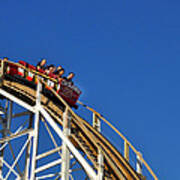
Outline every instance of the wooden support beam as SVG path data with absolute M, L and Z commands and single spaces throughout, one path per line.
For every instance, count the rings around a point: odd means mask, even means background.
M 125 159 L 129 162 L 129 145 L 126 140 L 125 142 L 124 140 L 124 155 Z

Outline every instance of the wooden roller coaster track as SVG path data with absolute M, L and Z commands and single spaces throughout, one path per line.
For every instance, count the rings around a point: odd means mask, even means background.
M 70 127 L 71 133 L 67 136 L 70 141 L 73 145 L 79 152 L 84 153 L 89 160 L 91 164 L 91 166 L 97 174 L 100 172 L 102 173 L 101 179 L 126 180 L 143 180 L 147 178 L 141 174 L 134 169 L 131 165 L 129 159 L 130 159 L 129 152 L 131 148 L 138 157 L 140 161 L 147 169 L 151 175 L 153 179 L 158 180 L 158 179 L 151 169 L 142 156 L 122 134 L 100 114 L 93 109 L 85 105 L 81 102 L 78 103 L 85 107 L 93 113 L 93 119 L 94 123 L 92 127 L 85 119 L 76 114 L 66 102 L 52 89 L 50 89 L 52 100 L 47 95 L 42 93 L 40 96 L 40 104 L 57 125 L 63 127 L 64 125 Z M 1 69 L 1 81 L 0 94 L 3 96 L 5 92 L 13 97 L 18 99 L 26 103 L 31 107 L 35 107 L 37 100 L 37 90 L 32 88 L 27 85 L 13 79 L 7 78 L 2 60 Z M 99 125 L 101 120 L 108 124 L 120 137 L 124 142 L 124 155 L 122 155 L 100 131 Z M 8 135 L 0 140 L 1 143 L 5 142 L 5 138 L 7 141 Z M 64 120 L 64 114 L 66 114 L 68 123 Z M 38 173 L 38 169 L 35 169 L 34 174 Z M 39 83 L 44 84 L 44 82 L 39 79 Z M 32 71 L 23 67 L 27 71 Z M 29 129 L 29 131 L 32 129 L 32 125 Z M 36 74 L 37 78 L 38 80 L 38 74 Z

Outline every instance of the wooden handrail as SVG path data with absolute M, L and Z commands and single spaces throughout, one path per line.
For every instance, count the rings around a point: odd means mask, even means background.
M 123 134 L 119 132 L 119 130 L 113 126 L 110 122 L 105 119 L 102 115 L 92 108 L 86 105 L 80 101 L 78 101 L 78 103 L 90 111 L 94 113 L 101 119 L 110 127 L 121 137 L 124 141 L 133 151 L 136 155 L 140 157 L 140 159 L 150 173 L 155 180 L 158 180 L 157 176 L 155 174 L 151 168 L 144 159 L 139 151 L 137 151 L 135 147 L 131 144 Z

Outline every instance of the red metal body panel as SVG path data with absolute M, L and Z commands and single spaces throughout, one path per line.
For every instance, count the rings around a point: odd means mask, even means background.
M 34 72 L 33 74 L 31 71 L 29 71 L 26 78 L 28 81 L 33 81 L 34 76 Z M 32 70 L 36 70 L 36 67 L 30 64 L 27 64 L 27 67 Z
M 7 73 L 13 76 L 13 75 L 17 75 L 18 73 L 18 66 L 14 64 L 10 63 L 8 63 L 8 68 L 9 68 Z
M 69 104 L 73 106 L 74 105 L 75 105 L 81 93 L 80 91 L 79 94 L 76 92 L 75 91 L 71 86 L 67 86 L 65 82 L 64 84 L 65 81 L 62 81 L 60 85 L 60 89 L 58 93 L 59 94 L 64 98 L 62 99 L 65 99 Z
M 19 62 L 18 60 L 18 63 L 26 67 L 27 63 L 24 61 L 20 60 Z
M 38 69 L 39 72 L 43 74 L 45 74 L 45 71 L 41 69 Z
M 18 67 L 18 75 L 22 76 L 23 78 L 25 74 L 24 73 L 24 69 L 20 67 Z M 26 67 L 27 65 L 27 63 L 21 60 L 18 62 L 18 63 Z
M 48 76 L 52 78 L 56 79 L 57 77 L 55 74 L 51 73 L 49 73 Z
M 36 70 L 36 67 L 30 64 L 28 64 L 28 68 L 34 70 Z

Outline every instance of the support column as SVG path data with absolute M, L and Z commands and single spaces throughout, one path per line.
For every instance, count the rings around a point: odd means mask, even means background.
M 99 117 L 94 113 L 93 114 L 93 126 L 96 130 L 100 132 L 101 130 L 101 125 Z
M 99 149 L 98 152 L 98 173 L 97 180 L 103 180 L 104 174 L 104 157 L 101 149 Z
M 62 158 L 61 173 L 61 179 L 64 180 L 69 180 L 69 176 L 70 160 L 70 152 L 67 146 L 64 142 L 63 140 L 62 147 Z M 70 134 L 70 125 L 71 121 L 69 113 L 67 107 L 63 115 L 63 132 L 64 136 L 68 137 Z
M 7 130 L 10 130 L 12 118 L 13 106 L 13 102 L 11 101 L 9 101 L 9 106 L 7 120 Z
M 101 148 L 99 148 L 98 151 L 98 169 L 97 180 L 103 180 L 104 176 L 104 158 Z M 101 132 L 101 122 L 99 117 L 94 113 L 93 114 L 93 126 L 97 131 Z
M 142 154 L 140 152 L 138 156 L 137 154 L 137 158 L 136 169 L 137 173 L 142 175 L 142 163 L 141 158 Z
M 0 179 L 3 179 L 2 171 L 3 165 L 3 160 L 4 156 L 3 158 L 4 154 L 4 150 L 3 148 L 0 152 Z M 2 133 L 2 137 L 4 137 L 4 133 Z M 4 143 L 2 143 L 1 145 L 2 147 Z
M 2 125 L 3 130 L 2 133 L 2 137 L 3 139 L 6 135 L 7 131 L 7 126 L 8 112 L 8 100 L 6 100 L 5 109 L 5 113 L 4 111 L 5 115 L 5 118 L 3 118 Z M 2 172 L 3 166 L 4 152 L 4 147 L 0 152 L 0 179 L 3 179 L 3 175 Z M 4 143 L 2 143 L 1 145 L 2 147 Z
M 129 162 L 129 145 L 125 139 L 124 144 L 124 155 L 125 159 Z
M 34 180 L 35 178 L 35 174 L 36 162 L 36 158 L 38 145 L 38 141 L 39 127 L 39 123 L 40 115 L 39 108 L 41 100 L 41 96 L 42 84 L 39 82 L 38 81 L 37 87 L 36 102 L 36 108 L 35 117 L 34 124 L 33 139 L 33 145 L 32 160 L 31 165 L 32 163 L 31 172 L 31 176 L 30 180 Z
M 2 86 L 3 81 L 3 77 L 4 73 L 3 75 L 4 71 L 3 73 L 4 69 L 4 60 L 1 60 L 0 74 L 0 86 Z
M 24 174 L 24 180 L 28 180 L 29 179 L 29 175 L 30 163 L 30 154 L 31 146 L 31 142 L 30 140 L 27 146 L 26 153 L 25 165 Z M 33 115 L 32 112 L 29 116 L 29 127 L 27 128 L 32 128 L 33 119 Z M 28 139 L 30 135 L 31 137 L 32 135 L 33 134 L 28 134 Z

